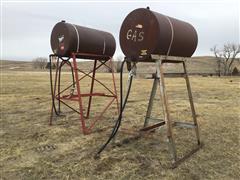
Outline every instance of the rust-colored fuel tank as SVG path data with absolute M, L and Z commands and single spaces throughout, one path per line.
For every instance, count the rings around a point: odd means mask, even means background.
M 172 56 L 191 57 L 196 49 L 198 41 L 197 33 L 193 26 L 186 22 L 178 20 L 150 10 L 149 8 L 139 8 L 129 13 L 123 22 L 120 31 L 120 45 L 122 50 L 126 57 L 130 58 L 137 61 L 150 61 L 150 55 L 153 54 L 167 55 Z
M 51 46 L 53 53 L 61 57 L 70 57 L 72 53 L 80 53 L 76 56 L 79 58 L 86 59 L 92 59 L 94 56 L 94 59 L 99 58 L 108 57 L 106 56 L 112 57 L 115 51 L 116 47 L 116 43 L 113 35 L 107 32 L 102 31 L 81 26 L 68 23 L 63 21 L 56 24 L 53 29 L 51 35 Z M 95 55 L 93 56 L 87 54 L 89 54 Z

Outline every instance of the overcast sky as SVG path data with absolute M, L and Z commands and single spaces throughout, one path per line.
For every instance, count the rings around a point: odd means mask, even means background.
M 149 6 L 154 11 L 191 23 L 197 29 L 199 41 L 198 46 L 194 56 L 205 55 L 211 55 L 210 48 L 216 44 L 220 46 L 227 42 L 239 43 L 239 17 L 240 5 L 237 0 L 212 0 L 170 1 L 158 1 L 112 2 L 63 2 L 53 0 L 50 2 L 18 2 L 2 1 L 1 12 L 1 23 L 2 59 L 15 60 L 31 60 L 36 57 L 47 57 L 51 53 L 50 40 L 50 35 L 53 27 L 58 21 L 65 20 L 71 23 L 111 32 L 115 37 L 117 44 L 117 49 L 115 56 L 121 55 L 122 53 L 119 47 L 119 30 L 122 22 L 128 13 L 137 8 Z

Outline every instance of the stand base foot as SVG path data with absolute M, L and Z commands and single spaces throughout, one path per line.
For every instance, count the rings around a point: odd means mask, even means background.
M 202 148 L 204 144 L 202 143 L 201 143 L 198 145 L 193 149 L 182 157 L 183 158 L 178 159 L 172 163 L 172 164 L 171 168 L 174 169 L 175 168 L 181 163 L 187 159 L 192 155 Z

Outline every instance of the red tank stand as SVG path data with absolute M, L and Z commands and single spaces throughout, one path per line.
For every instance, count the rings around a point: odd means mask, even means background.
M 62 104 L 73 110 L 74 112 L 78 113 L 80 117 L 79 117 L 83 134 L 89 134 L 97 121 L 98 121 L 112 104 L 116 100 L 118 114 L 119 112 L 119 106 L 116 87 L 114 74 L 114 70 L 112 60 L 112 58 L 108 56 L 90 54 L 80 53 L 82 54 L 77 53 L 73 53 L 72 56 L 66 59 L 62 57 L 59 57 L 55 55 L 50 55 L 49 58 L 50 64 L 52 64 L 52 60 L 56 57 L 56 68 L 55 77 L 53 83 L 52 72 L 52 68 L 50 68 L 50 77 L 52 98 L 52 102 L 50 119 L 49 124 L 52 125 L 53 113 L 55 112 L 56 115 L 60 115 L 60 105 Z M 90 110 L 91 112 L 92 98 L 95 96 L 99 96 L 103 97 L 110 98 L 110 100 L 103 109 L 98 116 L 94 117 L 92 122 L 90 124 L 87 128 L 85 121 L 89 118 Z M 105 65 L 111 72 L 113 85 L 113 90 L 107 87 L 103 82 L 99 80 L 95 77 L 97 69 Z M 61 78 L 61 71 L 64 64 L 70 67 L 72 74 L 72 80 L 73 80 L 72 84 L 68 86 L 62 90 L 60 90 Z M 77 57 L 87 57 L 95 62 L 91 71 L 87 72 L 78 68 L 77 61 Z M 91 84 L 90 88 L 89 93 L 81 93 L 81 81 L 88 76 L 91 80 Z M 95 81 L 107 90 L 108 94 L 101 92 L 94 92 L 94 85 Z M 83 98 L 88 96 L 88 102 L 86 114 L 84 116 L 84 109 Z M 66 102 L 73 101 L 78 102 L 78 107 L 77 109 L 71 106 Z M 70 93 L 66 93 L 67 89 L 72 91 Z M 58 103 L 58 107 L 56 107 L 55 99 Z M 80 78 L 79 76 L 79 72 L 83 74 Z M 109 61 L 109 65 L 105 64 Z M 74 91 L 76 87 L 76 93 Z M 100 63 L 98 66 L 98 61 Z

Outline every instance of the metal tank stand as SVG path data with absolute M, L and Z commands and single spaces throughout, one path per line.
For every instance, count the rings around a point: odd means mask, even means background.
M 156 76 L 154 80 L 150 98 L 145 119 L 144 126 L 140 131 L 145 132 L 154 129 L 163 125 L 167 125 L 167 139 L 168 137 L 169 150 L 172 156 L 172 167 L 175 168 L 178 164 L 186 159 L 201 148 L 203 144 L 200 141 L 199 129 L 193 100 L 190 84 L 185 61 L 186 61 L 186 58 L 176 57 L 171 56 L 151 55 L 151 59 L 155 61 L 156 65 L 156 69 L 157 71 Z M 182 122 L 172 121 L 170 114 L 169 108 L 168 99 L 165 87 L 163 67 L 164 63 L 180 63 L 183 65 L 184 73 L 173 73 L 185 78 L 188 94 L 192 115 L 193 123 Z M 173 127 L 178 127 L 191 128 L 195 130 L 196 136 L 196 147 L 189 152 L 187 154 L 180 158 L 177 155 L 173 134 Z M 153 105 L 153 101 L 156 94 L 156 91 L 159 86 L 160 90 L 160 96 L 162 103 L 164 119 L 157 119 L 151 118 L 151 114 Z M 156 120 L 159 121 L 155 125 L 148 126 L 150 120 Z
M 79 117 L 83 134 L 89 134 L 97 121 L 101 118 L 108 108 L 112 105 L 114 101 L 116 101 L 118 114 L 119 112 L 119 106 L 116 87 L 114 73 L 114 69 L 111 56 L 109 57 L 98 55 L 81 53 L 81 54 L 77 53 L 73 53 L 71 57 L 67 58 L 59 57 L 55 55 L 49 55 L 50 64 L 52 64 L 52 61 L 55 57 L 56 61 L 56 68 L 54 81 L 53 82 L 52 68 L 50 68 L 50 77 L 52 98 L 52 102 L 50 119 L 49 124 L 52 125 L 52 121 L 54 113 L 54 111 L 56 115 L 60 115 L 61 111 L 60 105 L 62 104 L 66 106 L 75 112 L 79 114 Z M 85 121 L 90 118 L 90 114 L 92 102 L 94 96 L 98 96 L 105 97 L 110 99 L 106 104 L 102 111 L 98 116 L 94 117 L 88 127 L 87 126 Z M 113 90 L 108 87 L 101 81 L 96 78 L 96 71 L 103 66 L 107 67 L 111 71 L 113 87 Z M 64 64 L 70 67 L 72 79 L 72 83 L 68 86 L 61 90 L 61 71 Z M 90 57 L 88 59 L 93 59 L 94 63 L 92 71 L 86 72 L 78 67 L 77 61 L 77 57 L 81 57 L 82 56 Z M 91 80 L 91 85 L 88 93 L 82 93 L 81 85 L 81 81 L 88 76 Z M 102 86 L 108 93 L 102 92 L 94 92 L 94 88 L 95 82 Z M 84 107 L 83 98 L 88 98 L 87 110 L 85 113 Z M 75 108 L 68 103 L 68 101 L 74 101 L 78 103 L 78 108 Z M 82 76 L 80 78 L 79 76 L 81 72 Z M 109 65 L 105 64 L 109 61 Z

